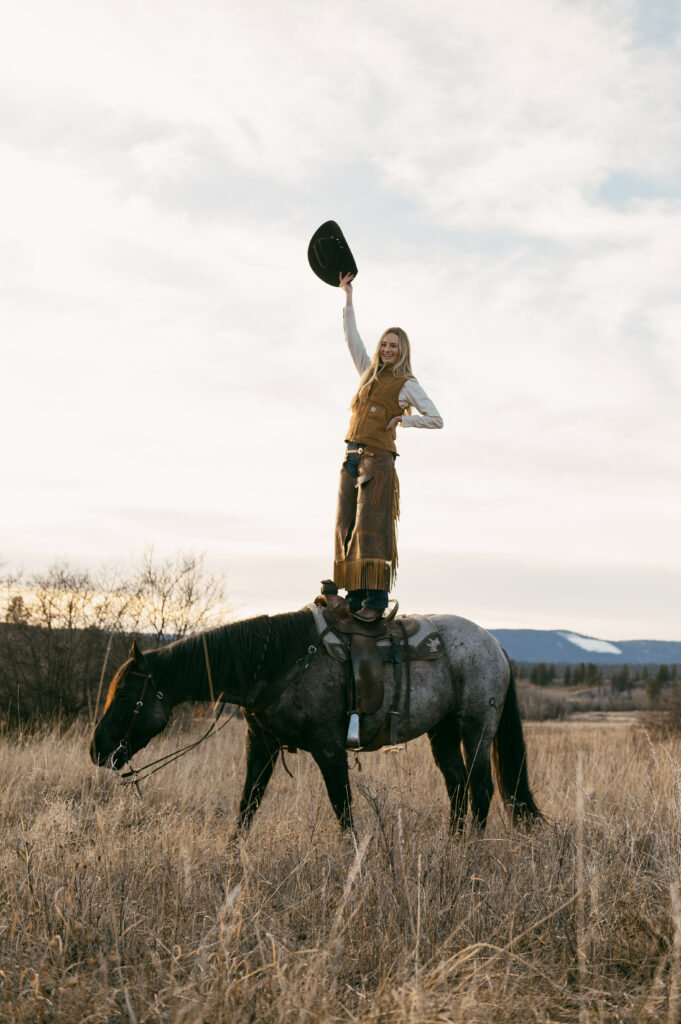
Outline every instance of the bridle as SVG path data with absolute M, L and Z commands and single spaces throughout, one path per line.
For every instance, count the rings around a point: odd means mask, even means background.
M 137 718 L 141 712 L 144 705 L 144 701 L 149 684 L 153 679 L 153 674 L 150 672 L 143 672 L 138 669 L 132 669 L 126 674 L 130 676 L 134 675 L 139 676 L 144 679 L 144 681 L 140 695 L 133 711 L 131 719 L 125 732 L 118 745 L 109 756 L 112 764 L 117 753 L 121 752 L 125 755 L 127 742 L 135 725 Z M 164 693 L 159 689 L 155 695 L 157 700 L 161 702 L 164 700 Z
M 221 692 L 214 704 L 216 711 L 213 719 L 205 733 L 196 740 L 139 768 L 130 768 L 125 772 L 121 773 L 114 769 L 119 780 L 124 784 L 135 784 L 139 795 L 138 782 L 147 778 L 190 751 L 226 727 L 237 713 L 240 702 L 238 697 L 235 708 L 226 720 L 217 728 L 217 724 L 227 703 L 234 702 Z M 291 678 L 284 677 L 283 685 L 278 679 L 273 682 L 266 680 L 248 704 L 255 710 L 264 709 L 285 691 L 294 681 L 298 682 L 305 673 L 313 656 L 318 652 L 318 646 L 310 643 L 304 657 L 297 660 L 298 670 Z M 144 705 L 144 701 L 149 684 L 153 682 L 153 673 L 134 668 L 128 671 L 127 675 L 137 675 L 144 680 L 140 695 L 125 733 L 117 746 L 108 757 L 110 764 L 118 752 L 126 753 L 127 742 Z M 271 634 L 271 627 L 268 622 L 268 629 L 261 654 L 255 667 L 248 689 L 255 681 L 263 665 Z M 213 699 L 213 682 L 206 638 L 203 633 L 203 646 L 210 693 Z M 159 688 L 155 695 L 157 700 L 164 701 L 164 693 Z M 328 626 L 321 635 L 320 640 L 329 630 Z
M 201 739 L 163 757 L 151 762 L 139 769 L 131 769 L 118 777 L 122 779 L 128 779 L 153 766 L 158 764 L 159 768 L 192 748 L 208 736 L 215 726 L 223 711 L 228 699 L 221 694 L 215 702 L 212 673 L 205 632 L 202 637 L 211 701 L 217 709 L 217 703 L 221 702 L 220 707 L 208 731 Z M 152 672 L 145 672 L 133 667 L 127 674 L 140 676 L 144 681 L 139 699 L 136 703 L 131 720 L 121 740 L 109 757 L 111 762 L 120 750 L 125 756 L 127 741 L 134 727 L 136 719 L 144 705 L 144 700 L 149 682 L 153 680 Z M 269 644 L 269 628 L 263 650 L 256 668 L 256 673 L 262 664 L 265 653 Z M 163 692 L 159 688 L 156 692 L 156 699 L 162 702 L 164 698 Z M 231 720 L 232 714 L 227 722 Z
M 133 784 L 140 796 L 138 784 L 199 745 L 210 736 L 216 734 L 228 725 L 238 710 L 238 704 L 220 727 L 216 727 L 228 700 L 221 695 L 215 703 L 216 712 L 213 719 L 205 733 L 197 739 L 138 768 L 131 767 L 125 772 L 114 771 L 119 781 L 124 785 Z M 140 697 L 135 706 L 131 720 L 122 739 L 109 757 L 110 763 L 119 751 L 126 755 L 127 741 L 134 727 L 136 719 L 143 707 L 146 690 L 153 678 L 153 673 L 132 669 L 128 674 L 141 676 L 144 680 Z M 156 690 L 156 700 L 163 701 L 164 695 L 161 690 Z

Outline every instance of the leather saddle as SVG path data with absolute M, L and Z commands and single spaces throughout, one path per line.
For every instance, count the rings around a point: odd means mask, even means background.
M 342 651 L 350 662 L 352 675 L 348 698 L 349 710 L 364 715 L 376 714 L 384 704 L 384 665 L 389 662 L 393 667 L 395 681 L 392 705 L 389 712 L 391 742 L 396 742 L 396 728 L 402 685 L 402 670 L 405 669 L 406 689 L 404 704 L 408 719 L 410 690 L 410 662 L 416 660 L 433 660 L 441 656 L 444 650 L 442 639 L 437 631 L 424 627 L 424 619 L 404 616 L 385 618 L 369 623 L 356 619 L 351 611 L 347 600 L 336 595 L 327 594 L 315 599 L 315 605 L 321 610 L 326 627 L 339 638 L 341 651 L 334 652 L 336 657 L 343 661 Z M 409 644 L 411 637 L 417 642 Z

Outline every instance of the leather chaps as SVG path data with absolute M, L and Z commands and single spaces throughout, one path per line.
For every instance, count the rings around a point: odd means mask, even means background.
M 334 582 L 347 590 L 366 589 L 391 590 L 397 569 L 397 521 L 399 517 L 399 484 L 392 453 L 384 450 L 363 448 L 358 475 L 356 479 L 342 466 L 340 474 L 336 519 L 334 562 Z

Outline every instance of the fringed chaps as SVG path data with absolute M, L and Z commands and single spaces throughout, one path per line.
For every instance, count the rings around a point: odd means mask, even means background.
M 399 516 L 399 484 L 392 453 L 377 449 L 370 451 L 364 451 L 357 480 L 342 467 L 340 474 L 336 520 L 333 582 L 347 590 L 368 589 L 391 590 L 395 579 L 398 562 L 397 549 L 397 524 Z

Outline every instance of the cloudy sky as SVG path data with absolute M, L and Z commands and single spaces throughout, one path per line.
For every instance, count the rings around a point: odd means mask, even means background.
M 681 546 L 678 524 L 681 493 L 681 9 L 675 0 L 503 0 L 397 2 L 301 0 L 23 0 L 6 8 L 0 40 L 0 344 L 2 348 L 0 561 L 38 569 L 60 556 L 83 566 L 125 560 L 152 542 L 158 552 L 204 551 L 208 568 L 225 574 L 228 596 L 246 612 L 294 609 L 309 600 L 331 568 L 336 485 L 355 374 L 342 338 L 342 293 L 316 280 L 305 261 L 309 235 L 326 218 L 339 220 L 360 267 L 354 295 L 359 328 L 369 347 L 386 326 L 398 322 L 410 332 L 415 373 L 445 418 L 445 430 L 398 433 L 403 507 L 397 596 L 403 610 L 454 611 L 490 627 L 562 628 L 613 639 L 680 639 Z

